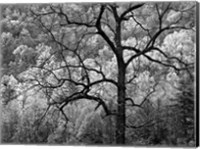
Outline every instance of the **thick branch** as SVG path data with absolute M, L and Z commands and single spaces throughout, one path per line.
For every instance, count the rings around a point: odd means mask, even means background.
M 142 52 L 140 50 L 134 47 L 128 46 L 122 46 L 123 49 L 125 49 L 136 52 L 137 53 Z
M 116 49 L 114 44 L 109 38 L 103 30 L 102 31 L 101 24 L 101 19 L 105 9 L 105 6 L 103 5 L 102 4 L 99 15 L 96 22 L 96 27 L 98 31 L 98 34 L 102 36 L 102 38 L 106 41 L 113 51 L 115 53 L 116 53 Z
M 61 103 L 60 108 L 61 109 L 63 109 L 68 103 L 81 99 L 86 99 L 95 101 L 99 103 L 103 108 L 106 114 L 106 115 L 110 115 L 111 113 L 108 108 L 105 102 L 101 98 L 90 95 L 85 94 L 81 92 L 77 93 L 76 93 L 72 96 L 68 97 Z

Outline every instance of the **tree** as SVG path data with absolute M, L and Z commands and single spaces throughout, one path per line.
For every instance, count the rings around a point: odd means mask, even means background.
M 116 3 L 94 4 L 80 5 L 82 4 L 60 4 L 38 5 L 29 6 L 32 16 L 38 29 L 41 30 L 40 37 L 44 38 L 37 46 L 25 45 L 18 46 L 12 53 L 20 59 L 15 59 L 16 63 L 21 63 L 28 64 L 22 72 L 18 75 L 18 79 L 42 90 L 46 96 L 48 107 L 54 106 L 58 108 L 65 118 L 67 123 L 69 119 L 65 113 L 65 108 L 71 103 L 84 99 L 90 100 L 96 102 L 96 109 L 101 107 L 104 111 L 102 116 L 114 116 L 116 119 L 116 132 L 115 139 L 117 144 L 125 144 L 126 140 L 125 136 L 127 124 L 127 104 L 132 102 L 132 107 L 143 108 L 144 103 L 156 92 L 156 86 L 161 83 L 156 79 L 156 76 L 166 75 L 171 71 L 178 73 L 187 71 L 191 76 L 191 71 L 194 66 L 194 62 L 186 59 L 186 52 L 191 53 L 194 48 L 189 45 L 184 45 L 180 48 L 185 48 L 185 52 L 177 51 L 173 52 L 166 39 L 171 33 L 187 31 L 186 35 L 194 36 L 195 23 L 193 22 L 195 3 L 175 3 L 175 5 L 171 3 L 130 3 L 120 4 Z M 138 97 L 131 96 L 131 90 L 141 83 L 141 87 L 137 88 L 144 95 L 139 99 L 135 99 Z M 114 100 L 114 110 L 109 107 L 108 100 Z M 146 81 L 143 81 L 142 75 L 146 77 Z
M 176 122 L 176 126 L 180 127 L 179 131 L 176 132 L 177 143 L 179 143 L 185 145 L 195 141 L 194 128 L 194 115 L 195 117 L 194 110 L 194 85 L 192 81 L 188 78 L 180 80 L 180 85 L 179 89 L 180 91 L 177 95 L 176 99 L 170 99 L 174 102 L 176 102 L 172 105 L 171 105 L 169 110 L 171 109 L 173 113 L 176 112 L 176 116 L 174 116 L 174 121 Z

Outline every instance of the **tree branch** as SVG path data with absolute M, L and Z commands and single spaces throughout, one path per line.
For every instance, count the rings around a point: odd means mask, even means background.
M 175 66 L 170 64 L 164 63 L 158 60 L 154 59 L 149 56 L 144 54 L 144 55 L 147 59 L 151 61 L 162 65 L 166 67 L 170 67 L 175 69 L 176 71 L 187 70 L 188 68 L 187 67 L 183 68 L 178 68 Z
M 125 17 L 126 15 L 134 10 L 139 8 L 143 6 L 145 3 L 141 3 L 141 4 L 136 5 L 132 7 L 131 7 L 122 13 L 120 17 L 120 20 L 126 20 Z
M 127 62 L 126 63 L 126 67 L 129 65 L 132 60 L 142 55 L 146 56 L 145 55 L 145 53 L 149 52 L 154 49 L 154 45 L 156 40 L 160 34 L 167 30 L 180 29 L 190 29 L 183 26 L 174 26 L 170 27 L 172 26 L 168 26 L 166 27 L 161 29 L 156 33 L 154 35 L 146 45 L 146 48 L 145 46 L 144 50 L 139 51 L 135 50 L 136 54 L 129 58 Z M 132 47 L 128 47 L 126 48 L 133 49 L 133 50 L 136 48 Z
M 136 126 L 132 125 L 127 125 L 126 123 L 126 127 L 129 128 L 136 129 L 141 128 L 146 126 L 150 126 L 155 124 L 155 121 L 154 123 L 150 123 L 154 121 L 153 120 L 150 120 L 140 125 Z
M 101 19 L 105 9 L 105 7 L 103 4 L 100 9 L 100 12 L 96 22 L 96 27 L 98 31 L 97 33 L 102 36 L 102 37 L 108 44 L 111 48 L 114 53 L 116 53 L 116 49 L 114 44 L 109 38 L 103 30 L 102 31 L 101 24 Z
M 111 113 L 106 104 L 101 98 L 86 94 L 81 92 L 78 92 L 73 95 L 69 97 L 65 98 L 65 100 L 61 103 L 60 104 L 60 109 L 62 109 L 70 102 L 71 102 L 81 99 L 86 99 L 95 101 L 99 103 L 100 105 L 98 107 L 101 105 L 103 108 L 106 114 L 106 115 L 110 115 Z M 96 106 L 95 111 L 97 108 Z
M 131 102 L 131 106 L 134 107 L 134 106 L 137 107 L 142 108 L 142 106 L 137 104 L 136 105 L 132 98 L 125 98 L 125 101 L 130 101 Z
M 160 83 L 156 82 L 153 87 L 153 90 L 146 95 L 144 99 L 140 104 L 141 107 L 145 102 L 146 101 L 148 100 L 150 95 L 154 93 L 156 90 L 156 86 Z

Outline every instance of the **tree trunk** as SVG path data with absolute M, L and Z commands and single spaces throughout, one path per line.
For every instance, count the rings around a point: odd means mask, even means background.
M 116 125 L 116 143 L 119 144 L 125 144 L 125 116 L 126 118 L 125 111 L 125 66 L 121 53 L 120 59 L 118 56 L 118 91 L 117 108 Z
M 116 53 L 118 69 L 118 81 L 117 79 L 118 84 L 117 107 L 116 124 L 116 143 L 119 144 L 125 144 L 125 122 L 126 118 L 125 111 L 125 89 L 126 91 L 125 84 L 125 76 L 126 70 L 125 63 L 123 57 L 123 50 L 121 44 L 121 22 L 118 16 L 117 11 L 115 15 L 116 25 L 116 31 L 115 38 L 116 48 Z

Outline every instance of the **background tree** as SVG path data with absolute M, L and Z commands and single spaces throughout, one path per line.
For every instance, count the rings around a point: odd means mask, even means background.
M 125 144 L 129 133 L 125 130 L 139 128 L 148 125 L 156 123 L 155 132 L 161 132 L 162 125 L 159 125 L 160 117 L 150 119 L 146 118 L 155 107 L 150 108 L 149 112 L 145 112 L 145 105 L 162 98 L 165 103 L 176 95 L 178 82 L 182 74 L 193 78 L 195 42 L 194 38 L 195 28 L 194 16 L 195 12 L 195 3 L 189 2 L 182 3 L 150 3 L 128 3 L 120 4 L 116 3 L 94 4 L 57 4 L 31 5 L 24 7 L 12 7 L 3 9 L 4 15 L 5 28 L 2 33 L 3 51 L 10 49 L 10 58 L 5 60 L 3 64 L 8 65 L 10 69 L 4 72 L 14 75 L 18 83 L 18 90 L 15 97 L 19 97 L 24 91 L 28 91 L 27 97 L 33 92 L 42 99 L 47 101 L 45 105 L 41 100 L 38 101 L 43 103 L 41 108 L 48 106 L 42 118 L 47 117 L 46 114 L 55 108 L 63 115 L 58 119 L 64 122 L 63 127 L 53 126 L 52 134 L 56 133 L 62 136 L 64 131 L 72 137 L 82 142 L 88 143 L 87 136 L 89 136 L 89 142 L 94 143 L 106 143 L 103 138 L 107 135 L 100 130 L 94 130 L 101 126 L 106 128 L 105 117 L 113 117 L 108 120 L 115 129 L 109 132 L 108 136 L 115 132 L 115 138 L 110 138 L 110 143 Z M 72 126 L 76 121 L 78 110 L 77 104 L 96 111 L 92 115 L 87 112 L 87 116 L 80 118 L 84 123 L 79 126 Z M 138 123 L 131 121 L 132 117 L 143 109 L 143 120 L 138 120 Z M 55 136 L 49 138 L 45 141 L 52 142 L 58 140 L 62 142 L 67 142 L 67 141 Z M 69 125 L 80 132 L 73 134 L 65 127 Z M 16 29 L 16 33 L 11 31 L 13 22 L 20 24 L 16 26 L 22 29 Z M 69 114 L 69 109 L 70 105 L 75 107 L 74 113 Z M 158 106 L 153 115 L 160 112 Z M 27 98 L 23 98 L 23 105 Z M 85 141 L 79 139 L 84 137 Z M 19 15 L 21 12 L 24 18 Z M 4 55 L 6 59 L 7 52 Z M 98 124 L 92 122 L 98 121 Z M 74 140 L 68 139 L 69 142 Z M 23 93 L 22 97 L 26 97 Z M 100 136 L 99 140 L 96 136 Z

